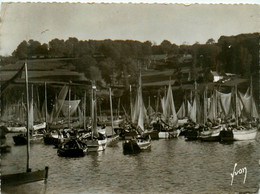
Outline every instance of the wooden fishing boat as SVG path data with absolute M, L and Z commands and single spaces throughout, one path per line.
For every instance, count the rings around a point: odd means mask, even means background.
M 257 134 L 257 128 L 252 128 L 254 129 L 242 129 L 240 130 L 236 129 L 232 130 L 233 136 L 233 140 L 236 141 L 254 140 L 256 138 Z
M 57 151 L 58 156 L 65 157 L 82 157 L 84 156 L 86 151 L 87 151 L 87 147 L 86 143 L 83 142 L 75 138 L 76 139 L 70 139 L 60 144 Z
M 58 130 L 51 130 L 51 131 L 44 134 L 43 139 L 45 144 L 48 145 L 53 145 L 57 147 L 59 144 L 63 142 L 64 138 L 62 133 Z
M 100 137 L 88 139 L 86 143 L 87 145 L 87 151 L 89 152 L 93 152 L 104 151 L 106 148 L 108 139 L 107 141 L 107 137 L 103 136 L 98 136 Z
M 146 113 L 142 97 L 142 88 L 141 75 L 140 73 L 139 80 L 139 84 L 137 92 L 137 96 L 135 104 L 135 117 L 138 118 L 137 123 L 136 132 L 142 134 L 129 140 L 125 140 L 123 143 L 123 153 L 126 154 L 133 154 L 138 153 L 142 151 L 149 150 L 151 150 L 151 138 L 150 136 L 145 134 L 144 131 L 144 120 L 146 116 Z
M 139 137 L 129 140 L 124 141 L 123 144 L 123 153 L 126 154 L 133 154 L 140 153 L 142 151 L 150 151 L 151 149 L 151 140 L 150 136 L 143 137 L 139 136 Z
M 13 136 L 13 140 L 16 146 L 17 145 L 26 145 L 27 143 L 27 135 L 24 133 L 23 133 Z M 43 134 L 33 133 L 34 134 L 30 135 L 30 143 L 41 143 L 43 140 Z
M 104 130 L 102 134 L 102 131 L 98 132 L 97 125 L 97 112 L 96 93 L 96 86 L 94 85 L 92 85 L 92 92 L 91 115 L 92 119 L 91 136 L 86 140 L 87 150 L 89 152 L 94 152 L 103 151 L 106 149 L 107 143 L 107 137 Z
M 220 124 L 219 126 L 213 127 L 208 130 L 202 131 L 199 133 L 199 137 L 198 138 L 202 141 L 220 141 L 220 133 L 222 129 L 222 127 Z

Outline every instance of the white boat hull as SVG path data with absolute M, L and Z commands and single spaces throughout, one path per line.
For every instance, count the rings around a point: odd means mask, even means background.
M 173 131 L 167 132 L 159 132 L 158 137 L 159 135 L 159 139 L 168 139 L 175 138 L 179 136 L 181 131 L 179 130 L 174 131 L 172 132 Z
M 151 149 L 151 142 L 149 141 L 142 141 L 138 140 L 137 144 L 141 150 L 147 150 Z
M 186 118 L 182 119 L 180 119 L 178 120 L 178 124 L 179 126 L 183 126 L 184 124 L 188 123 L 188 119 Z
M 233 138 L 235 141 L 239 141 L 252 140 L 256 138 L 257 132 L 257 128 L 253 128 L 255 129 L 247 130 L 233 130 Z
M 90 152 L 96 152 L 105 150 L 107 145 L 107 138 L 103 140 L 87 140 L 87 151 Z
M 25 133 L 27 130 L 25 126 L 20 126 L 22 127 L 7 127 L 8 131 L 12 133 Z M 44 122 L 33 126 L 34 131 L 35 130 L 38 130 L 46 128 L 46 123 Z

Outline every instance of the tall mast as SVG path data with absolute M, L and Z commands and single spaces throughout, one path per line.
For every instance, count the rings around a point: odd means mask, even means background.
M 114 131 L 113 120 L 113 113 L 112 100 L 111 88 L 109 88 L 110 101 L 110 105 L 111 117 L 111 121 L 112 131 L 112 135 L 114 135 Z
M 84 98 L 83 107 L 84 105 L 83 110 L 83 120 L 84 130 L 86 130 L 86 90 L 84 93 Z
M 30 124 L 29 118 L 30 120 L 29 111 L 29 94 L 28 79 L 27 64 L 27 60 L 24 65 L 25 65 L 25 80 L 26 94 L 26 98 L 27 114 L 27 162 L 26 171 L 29 172 L 31 171 L 30 166 L 30 159 L 29 161 L 30 155 L 30 145 L 29 128 L 29 122 Z
M 238 125 L 238 109 L 237 111 L 238 106 L 237 108 L 238 102 L 237 89 L 237 85 L 235 85 L 235 109 L 236 123 L 237 127 Z
M 118 118 L 119 120 L 120 112 L 120 98 L 119 96 L 118 105 Z
M 130 118 L 132 118 L 132 107 L 133 109 L 132 105 L 133 107 L 132 102 L 132 93 L 131 84 L 130 86 Z
M 47 84 L 45 81 L 45 122 L 47 126 Z
M 250 103 L 250 113 L 251 119 L 253 116 L 252 114 L 253 110 L 252 112 L 253 108 L 253 88 L 252 79 L 252 75 L 250 78 L 250 96 L 251 94 Z
M 71 88 L 69 83 L 69 99 L 68 112 L 68 127 L 70 130 L 70 108 L 71 94 Z
M 93 123 L 93 130 L 95 133 L 96 136 L 97 134 L 96 135 L 97 131 L 97 107 L 96 92 L 96 87 L 94 84 L 93 89 L 93 104 L 94 102 L 93 107 L 94 112 L 92 113 L 94 113 L 93 116 L 94 116 Z M 92 137 L 93 139 L 93 135 L 94 135 L 92 131 Z

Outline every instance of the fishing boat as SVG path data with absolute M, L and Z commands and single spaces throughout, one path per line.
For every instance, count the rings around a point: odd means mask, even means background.
M 151 149 L 151 140 L 150 136 L 142 137 L 144 136 L 139 136 L 135 138 L 130 140 L 126 140 L 123 144 L 123 153 L 126 154 L 136 154 L 141 152 L 142 151 L 150 151 Z
M 27 64 L 26 61 L 20 71 L 24 69 L 25 67 L 25 83 L 26 89 L 27 109 L 26 107 L 27 115 L 27 157 L 26 168 L 26 172 L 19 173 L 13 174 L 1 175 L 1 188 L 4 193 L 8 188 L 12 188 L 15 186 L 30 183 L 44 180 L 44 184 L 45 183 L 47 182 L 48 174 L 48 167 L 45 167 L 44 169 L 36 171 L 32 171 L 30 167 L 30 130 L 32 130 L 32 125 L 29 123 L 32 123 L 29 111 L 29 97 L 28 78 L 27 68 Z
M 222 141 L 240 141 L 253 140 L 257 137 L 258 127 L 257 122 L 253 122 L 260 117 L 259 116 L 253 96 L 252 78 L 251 77 L 250 92 L 249 94 L 248 92 L 244 95 L 237 91 L 237 84 L 235 87 L 235 107 L 236 125 L 231 128 L 231 130 L 225 131 L 220 134 L 221 140 Z M 249 123 L 244 123 L 244 125 L 241 121 L 239 124 L 239 117 L 243 117 L 243 114 L 251 120 Z
M 111 136 L 108 136 L 107 146 L 110 147 L 116 146 L 118 144 L 119 140 L 119 136 L 118 134 L 114 134 L 114 126 L 113 113 L 112 98 L 111 88 L 109 88 L 110 103 L 111 119 L 111 124 L 112 130 L 111 128 L 112 134 Z
M 179 136 L 181 131 L 178 128 L 177 130 L 178 125 L 178 121 L 177 114 L 175 108 L 174 101 L 173 97 L 171 84 L 171 80 L 170 80 L 168 88 L 167 96 L 162 99 L 161 102 L 162 102 L 163 116 L 161 120 L 161 121 L 163 124 L 164 128 L 159 131 L 159 135 L 158 133 L 160 139 L 168 139 L 175 138 Z
M 56 147 L 61 143 L 62 143 L 64 139 L 63 135 L 59 130 L 55 130 L 51 129 L 50 132 L 46 132 L 43 137 L 44 143 L 47 145 L 54 145 Z
M 87 149 L 88 152 L 94 152 L 103 151 L 106 149 L 107 143 L 107 137 L 105 133 L 98 132 L 97 125 L 97 112 L 96 93 L 96 87 L 93 83 L 92 87 L 92 91 L 91 112 L 92 122 L 91 131 L 91 135 L 90 137 L 86 139 Z
M 31 87 L 31 99 L 30 101 L 28 114 L 30 118 L 29 117 L 30 132 L 30 143 L 38 143 L 42 142 L 43 138 L 43 133 L 39 132 L 41 131 L 39 130 L 43 128 L 38 128 L 36 131 L 34 128 L 34 114 L 33 97 L 33 84 Z M 28 139 L 26 134 L 24 133 L 23 133 L 13 136 L 13 138 L 15 145 L 26 145 Z
M 87 151 L 87 147 L 86 143 L 83 142 L 76 138 L 72 138 L 72 139 L 67 140 L 59 145 L 57 152 L 58 156 L 65 157 L 83 157 Z
M 199 133 L 199 137 L 201 141 L 220 141 L 220 133 L 222 129 L 222 126 L 221 125 L 217 125 L 219 126 L 212 127 L 207 130 L 204 130 Z
M 134 122 L 137 117 L 137 126 L 136 130 L 140 135 L 129 140 L 125 140 L 123 143 L 123 153 L 126 154 L 139 153 L 140 151 L 151 150 L 151 138 L 149 135 L 145 135 L 144 131 L 144 121 L 146 118 L 146 112 L 143 101 L 142 94 L 142 89 L 141 74 L 140 72 L 139 80 L 139 84 L 137 92 L 137 96 L 136 99 L 134 113 L 132 118 Z

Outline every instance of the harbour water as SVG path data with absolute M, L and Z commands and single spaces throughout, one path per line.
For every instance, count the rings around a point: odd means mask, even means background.
M 122 148 L 122 141 L 119 142 L 117 147 L 109 147 L 103 152 L 93 154 L 89 154 L 81 158 L 62 158 L 57 155 L 57 150 L 50 146 L 42 144 L 31 144 L 31 151 L 30 165 L 33 170 L 41 169 L 45 166 L 49 166 L 49 176 L 47 184 L 44 191 L 49 194 L 68 193 L 216 193 L 257 192 L 259 188 L 260 178 L 260 135 L 258 134 L 257 139 L 253 141 L 237 142 L 230 144 L 223 144 L 216 142 L 185 141 L 184 137 L 168 140 L 158 140 L 152 141 L 152 150 L 135 155 L 124 155 Z M 25 171 L 26 165 L 26 146 L 13 146 L 12 134 L 7 134 L 7 144 L 12 145 L 10 153 L 2 154 L 1 159 L 1 173 L 5 174 L 21 172 Z M 246 167 L 247 173 L 245 184 L 243 184 L 245 174 L 235 175 L 231 186 L 231 173 L 233 172 L 235 163 L 237 163 L 236 171 L 242 168 Z M 36 190 L 22 190 L 26 188 L 20 187 L 17 189 L 16 193 L 38 193 L 43 191 L 39 185 Z

